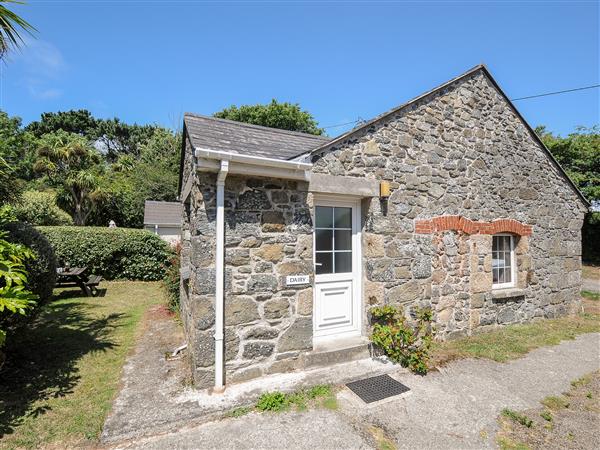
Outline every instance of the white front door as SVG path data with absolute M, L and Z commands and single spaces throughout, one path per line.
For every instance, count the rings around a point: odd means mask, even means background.
M 318 198 L 315 208 L 314 245 L 315 277 L 314 338 L 342 338 L 360 334 L 361 291 L 360 286 L 360 202 Z

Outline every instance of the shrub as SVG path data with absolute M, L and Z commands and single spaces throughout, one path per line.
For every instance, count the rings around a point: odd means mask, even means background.
M 337 401 L 334 392 L 330 386 L 326 385 L 317 385 L 307 389 L 303 389 L 287 394 L 277 391 L 263 393 L 259 398 L 255 408 L 261 411 L 282 411 L 294 405 L 298 410 L 305 410 L 308 405 L 315 405 L 317 399 L 322 399 L 321 405 L 326 408 L 331 409 L 337 409 Z
M 59 208 L 56 203 L 56 194 L 51 192 L 31 191 L 27 191 L 22 194 L 21 198 L 16 204 L 14 209 L 18 220 L 34 225 L 72 225 L 73 222 L 71 216 L 65 211 Z
M 419 374 L 426 374 L 429 369 L 428 364 L 433 339 L 432 314 L 431 309 L 418 309 L 416 313 L 417 319 L 414 326 L 408 324 L 402 310 L 390 305 L 375 307 L 370 311 L 374 322 L 371 338 L 372 342 L 381 348 L 384 353 L 393 361 L 400 363 L 403 367 L 407 367 L 412 371 Z
M 287 395 L 280 392 L 277 391 L 273 392 L 268 392 L 261 395 L 256 405 L 256 409 L 263 411 L 279 411 L 286 408 L 289 403 L 289 399 Z
M 68 263 L 72 266 L 86 266 L 89 272 L 103 277 L 108 280 L 117 279 L 142 280 L 146 281 L 161 280 L 170 264 L 173 253 L 168 244 L 157 236 L 145 230 L 118 228 L 84 227 L 37 227 L 48 238 L 54 248 L 58 260 L 60 264 Z
M 26 287 L 36 295 L 38 296 L 38 307 L 48 302 L 52 295 L 56 280 L 56 267 L 57 265 L 55 253 L 51 244 L 48 239 L 33 226 L 20 222 L 13 222 L 4 225 L 4 229 L 8 232 L 7 240 L 11 242 L 22 244 L 33 251 L 36 257 L 25 261 L 25 268 L 28 274 Z
M 170 265 L 166 270 L 165 276 L 163 280 L 163 285 L 166 291 L 167 296 L 168 308 L 173 312 L 178 312 L 180 303 L 180 262 L 181 244 L 177 243 L 174 248 L 174 254 L 170 261 Z
M 34 258 L 34 253 L 21 244 L 12 243 L 4 239 L 9 234 L 5 231 L 0 229 L 0 350 L 5 343 L 6 333 L 7 318 L 13 318 L 13 314 L 25 315 L 28 309 L 32 308 L 35 304 L 37 296 L 26 289 L 28 275 L 25 269 L 25 262 Z M 4 361 L 4 353 L 0 351 L 0 369 Z

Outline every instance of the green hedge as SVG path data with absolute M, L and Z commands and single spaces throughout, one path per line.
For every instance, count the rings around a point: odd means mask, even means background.
M 56 226 L 42 226 L 37 227 L 49 240 L 54 248 L 59 265 L 69 262 L 72 267 L 79 266 L 86 266 L 89 273 L 99 275 L 108 280 L 117 279 L 142 280 L 148 281 L 155 280 L 161 280 L 170 264 L 173 253 L 168 244 L 156 235 L 144 230 L 120 228 L 88 227 Z

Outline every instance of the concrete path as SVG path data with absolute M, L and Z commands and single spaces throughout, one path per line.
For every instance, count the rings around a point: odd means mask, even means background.
M 128 359 L 123 371 L 120 390 L 103 428 L 100 441 L 105 444 L 128 440 L 132 442 L 146 436 L 169 432 L 219 419 L 236 407 L 254 405 L 261 394 L 266 391 L 293 392 L 301 388 L 322 384 L 336 385 L 359 379 L 386 373 L 402 373 L 406 371 L 384 359 L 365 359 L 288 373 L 270 375 L 229 386 L 223 394 L 212 394 L 208 391 L 195 389 L 190 386 L 189 365 L 185 359 L 167 360 L 164 355 L 180 345 L 184 338 L 181 329 L 172 318 L 167 315 L 161 307 L 150 309 L 144 319 L 144 325 L 134 353 Z M 327 418 L 332 421 L 340 418 Z
M 586 278 L 582 279 L 582 290 L 586 291 L 599 293 L 600 291 L 600 280 L 596 279 L 595 279 Z
M 368 408 L 360 404 L 351 392 L 344 390 L 338 395 L 340 411 L 313 410 L 301 413 L 256 414 L 204 424 L 120 445 L 121 448 L 140 448 L 265 449 L 272 448 L 305 449 L 375 448 L 376 444 L 369 430 L 373 426 L 377 427 L 400 448 L 445 449 L 485 448 L 495 446 L 496 419 L 503 408 L 524 409 L 537 406 L 542 398 L 568 391 L 571 381 L 600 368 L 600 334 L 595 333 L 581 336 L 573 341 L 566 341 L 557 346 L 539 349 L 530 353 L 524 358 L 504 364 L 483 360 L 465 360 L 454 362 L 441 371 L 422 377 L 404 373 L 395 374 L 396 378 L 412 389 L 410 395 Z

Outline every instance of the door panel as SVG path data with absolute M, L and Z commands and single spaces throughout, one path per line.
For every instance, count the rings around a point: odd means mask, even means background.
M 318 331 L 323 331 L 332 330 L 334 332 L 341 327 L 352 325 L 353 320 L 352 285 L 352 280 L 347 281 L 335 281 L 318 283 L 316 289 L 317 304 L 316 313 L 316 322 Z
M 360 334 L 360 259 L 359 210 L 356 202 L 329 200 L 317 201 L 315 212 L 314 247 L 315 257 L 315 283 L 314 334 L 315 338 L 327 336 L 345 337 L 351 334 Z

